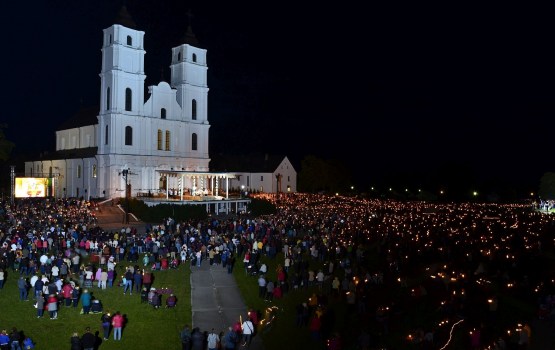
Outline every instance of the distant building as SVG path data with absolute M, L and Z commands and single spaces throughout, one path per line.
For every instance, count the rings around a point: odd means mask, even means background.
M 282 155 L 254 154 L 248 155 L 213 155 L 211 165 L 212 170 L 223 172 L 231 172 L 235 174 L 235 178 L 230 180 L 231 189 L 239 189 L 243 192 L 287 193 L 297 192 L 297 172 L 288 158 Z
M 148 87 L 148 95 L 145 101 L 144 45 L 144 31 L 137 30 L 124 5 L 117 24 L 103 30 L 100 108 L 83 110 L 56 131 L 56 152 L 43 155 L 42 159 L 25 162 L 25 176 L 53 177 L 52 193 L 48 194 L 57 197 L 125 197 L 127 190 L 131 196 L 164 193 L 180 194 L 186 189 L 190 195 L 220 195 L 229 185 L 233 186 L 273 192 L 277 189 L 274 177 L 279 173 L 288 177 L 280 182 L 284 187 L 283 191 L 296 191 L 296 174 L 286 157 L 270 172 L 240 172 L 237 179 L 233 181 L 233 175 L 210 174 L 209 142 L 208 99 L 206 50 L 196 47 L 197 41 L 189 25 L 183 44 L 173 48 L 171 52 L 171 83 L 163 82 Z

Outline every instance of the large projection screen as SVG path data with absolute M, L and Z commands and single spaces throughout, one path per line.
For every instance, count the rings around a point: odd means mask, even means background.
M 45 197 L 48 182 L 48 178 L 21 177 L 15 177 L 15 198 L 26 198 Z

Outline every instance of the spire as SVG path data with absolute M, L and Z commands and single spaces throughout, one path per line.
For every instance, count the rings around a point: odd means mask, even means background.
M 121 8 L 119 12 L 115 22 L 116 24 L 120 24 L 128 28 L 132 29 L 136 29 L 137 27 L 134 21 L 131 16 L 127 10 L 125 3 L 124 3 Z
M 188 44 L 195 46 L 198 45 L 198 41 L 195 35 L 192 30 L 191 24 L 193 16 L 193 15 L 190 9 L 189 9 L 187 13 L 188 21 L 188 25 L 187 30 L 182 40 L 183 43 Z

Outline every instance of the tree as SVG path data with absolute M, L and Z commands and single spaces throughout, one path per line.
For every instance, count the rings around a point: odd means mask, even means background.
M 351 187 L 351 175 L 348 169 L 340 161 L 333 159 L 329 160 L 325 160 L 312 155 L 307 155 L 301 162 L 301 169 L 299 173 L 299 191 L 304 192 L 312 192 L 325 191 L 329 192 L 344 191 Z
M 551 172 L 547 172 L 542 176 L 540 180 L 539 195 L 542 199 L 546 200 L 550 200 L 555 199 L 555 173 Z
M 7 161 L 9 158 L 12 150 L 15 146 L 14 143 L 8 140 L 7 139 L 3 131 L 3 129 L 7 128 L 7 124 L 0 124 L 0 161 Z

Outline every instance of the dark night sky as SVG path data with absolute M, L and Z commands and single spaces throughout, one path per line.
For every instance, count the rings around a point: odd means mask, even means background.
M 351 1 L 310 6 L 291 1 L 267 2 L 240 1 L 218 4 L 196 1 L 126 0 L 127 7 L 145 38 L 147 85 L 158 84 L 162 68 L 168 82 L 171 48 L 179 44 L 188 24 L 187 9 L 193 12 L 192 26 L 201 47 L 207 49 L 209 94 L 210 153 L 224 150 L 245 153 L 252 151 L 286 154 L 296 163 L 306 155 L 342 159 L 353 168 L 367 167 L 370 180 L 394 173 L 428 174 L 452 164 L 471 170 L 480 179 L 504 178 L 535 188 L 544 172 L 555 170 L 555 157 L 552 152 L 555 103 L 553 37 L 553 24 L 547 8 L 494 6 L 457 7 L 453 5 L 381 5 Z M 54 147 L 54 130 L 81 107 L 98 105 L 99 95 L 102 30 L 112 25 L 122 1 L 101 0 L 55 1 L 3 3 L 1 26 L 3 50 L 3 92 L 0 98 L 4 109 L 1 121 L 8 122 L 7 137 L 16 143 L 15 155 Z

